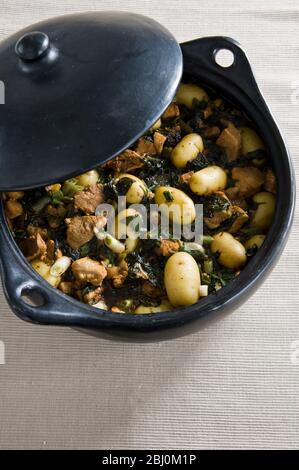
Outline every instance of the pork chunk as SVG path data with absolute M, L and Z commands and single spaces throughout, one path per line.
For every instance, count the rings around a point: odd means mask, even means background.
M 216 144 L 223 148 L 227 155 L 228 161 L 234 161 L 239 157 L 241 148 L 241 134 L 239 130 L 231 123 L 229 123 L 227 128 L 222 131 L 216 142 Z
M 229 233 L 233 234 L 239 231 L 246 222 L 248 221 L 249 217 L 247 213 L 240 207 L 236 206 L 232 206 L 232 216 L 236 218 L 228 231 Z
M 11 192 L 7 192 L 6 195 L 9 199 L 16 200 L 22 199 L 24 196 L 24 191 L 13 191 Z
M 258 168 L 254 167 L 235 167 L 232 171 L 232 179 L 235 180 L 235 185 L 238 189 L 239 196 L 249 197 L 253 195 L 260 190 L 264 182 L 264 176 L 262 172 Z
M 160 241 L 160 245 L 155 250 L 155 252 L 159 257 L 160 255 L 165 256 L 169 256 L 173 254 L 178 251 L 180 247 L 180 243 L 175 240 L 171 240 L 163 239 L 161 240 Z
M 20 247 L 25 257 L 26 257 L 28 261 L 31 261 L 37 258 L 39 258 L 42 260 L 46 258 L 47 252 L 47 245 L 39 233 L 35 233 L 37 234 L 25 239 L 20 242 Z
M 5 204 L 5 210 L 7 218 L 12 220 L 18 217 L 23 214 L 23 207 L 21 203 L 16 200 L 10 199 L 11 200 L 7 200 Z
M 108 267 L 107 270 L 107 277 L 112 280 L 113 286 L 117 288 L 122 286 L 124 282 L 128 275 L 128 265 L 126 261 L 124 260 L 123 259 L 119 266 Z
M 106 163 L 105 163 L 104 167 L 109 168 L 117 172 L 122 172 L 126 173 L 142 167 L 144 165 L 144 161 L 140 154 L 132 150 L 128 149 L 119 155 Z
M 74 196 L 74 205 L 75 209 L 80 210 L 88 215 L 94 214 L 96 209 L 99 204 L 103 203 L 104 197 L 103 186 L 98 184 L 94 184 L 88 186 L 82 191 L 77 192 Z
M 33 224 L 29 224 L 27 227 L 27 232 L 29 235 L 30 236 L 35 236 L 38 234 L 43 238 L 41 239 L 47 240 L 48 236 L 48 232 L 46 228 L 44 228 L 32 225 Z
M 94 231 L 95 226 L 102 228 L 107 224 L 107 219 L 103 216 L 92 216 L 78 216 L 71 218 L 64 219 L 67 226 L 67 243 L 74 249 L 79 249 L 83 245 L 91 240 L 95 236 Z
M 138 140 L 138 141 L 136 149 L 136 152 L 141 155 L 147 154 L 150 155 L 156 154 L 156 148 L 153 141 L 147 138 L 143 137 Z
M 209 229 L 215 229 L 219 227 L 224 221 L 231 217 L 232 213 L 231 212 L 231 205 L 229 200 L 225 193 L 221 191 L 217 191 L 214 195 L 218 197 L 225 203 L 225 200 L 228 204 L 227 205 L 228 207 L 218 210 L 214 209 L 211 214 L 208 215 L 210 216 L 205 216 L 204 219 L 205 224 L 206 224 Z
M 107 271 L 105 267 L 99 262 L 92 259 L 88 257 L 84 257 L 77 260 L 73 262 L 72 267 L 72 271 L 75 277 L 79 282 L 86 283 L 90 283 L 95 286 L 101 286 L 103 281 L 107 275 Z
M 142 290 L 145 295 L 151 298 L 158 298 L 162 296 L 163 295 L 163 291 L 157 286 L 155 286 L 149 281 L 145 281 L 142 286 Z
M 164 135 L 158 132 L 155 132 L 153 138 L 154 142 L 154 146 L 157 154 L 161 154 L 163 149 L 164 144 L 167 139 Z
M 178 105 L 175 103 L 171 103 L 165 111 L 162 116 L 162 119 L 172 119 L 180 116 L 180 111 Z
M 220 131 L 219 127 L 215 126 L 211 126 L 213 127 L 207 127 L 203 132 L 204 137 L 208 139 L 215 137 L 218 137 L 220 133 Z
M 264 187 L 266 191 L 276 194 L 276 178 L 272 169 L 269 168 L 266 170 L 265 177 Z
M 179 180 L 182 183 L 188 184 L 191 178 L 194 173 L 194 171 L 190 171 L 186 173 L 180 175 Z
M 100 301 L 102 297 L 103 288 L 104 287 L 101 286 L 97 287 L 93 290 L 85 294 L 83 298 L 84 302 L 92 305 L 95 304 Z

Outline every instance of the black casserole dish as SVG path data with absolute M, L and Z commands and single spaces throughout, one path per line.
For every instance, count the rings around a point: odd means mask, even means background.
M 74 326 L 92 329 L 101 335 L 142 339 L 161 339 L 184 334 L 196 330 L 202 323 L 202 319 L 214 317 L 217 313 L 229 313 L 248 298 L 264 279 L 276 262 L 285 244 L 292 220 L 295 196 L 295 181 L 288 151 L 278 128 L 257 86 L 245 54 L 238 44 L 230 38 L 213 37 L 199 39 L 181 45 L 183 57 L 183 73 L 187 80 L 192 79 L 215 90 L 245 112 L 258 130 L 267 146 L 277 179 L 277 202 L 274 220 L 263 245 L 240 275 L 219 291 L 195 304 L 169 312 L 138 315 L 124 314 L 98 310 L 77 301 L 52 288 L 34 272 L 17 247 L 8 226 L 2 204 L 0 213 L 1 221 L 0 241 L 2 280 L 6 297 L 13 311 L 23 319 L 36 323 Z M 41 125 L 42 139 L 31 139 L 28 135 L 32 129 L 26 125 L 26 114 L 15 117 L 9 116 L 0 123 L 4 141 L 3 152 L 10 151 L 16 158 L 15 167 L 4 160 L 1 190 L 24 189 L 56 181 L 58 176 L 73 175 L 83 170 L 90 169 L 99 162 L 89 148 L 90 160 L 81 167 L 80 152 L 71 142 L 75 133 L 81 131 L 83 143 L 89 136 L 90 126 L 82 127 L 84 121 L 68 134 L 67 123 L 61 133 L 61 146 L 77 155 L 70 168 L 63 168 L 57 164 L 51 174 L 47 168 L 33 159 L 27 164 L 37 168 L 30 180 L 30 171 L 24 171 L 25 162 L 22 158 L 22 146 L 36 145 L 32 154 L 43 151 L 43 147 L 38 147 L 38 143 L 51 138 L 51 131 L 46 132 L 46 127 Z M 142 104 L 149 107 L 147 124 L 126 129 L 131 138 L 125 141 L 115 142 L 115 148 L 104 148 L 105 159 L 114 155 L 134 141 L 154 122 L 170 102 L 180 78 L 180 56 L 170 40 L 171 48 L 164 52 L 168 57 L 171 51 L 175 60 L 164 65 L 167 72 L 176 71 L 169 86 L 164 85 L 167 92 L 159 95 L 153 107 L 153 99 Z M 30 79 L 38 77 L 41 94 L 47 106 L 52 106 L 54 97 L 47 94 L 46 79 L 40 70 L 47 46 L 47 36 L 37 35 L 27 50 L 30 56 L 24 57 L 24 42 L 17 46 L 21 72 Z M 47 59 L 47 76 L 54 75 L 61 63 L 57 59 L 61 53 L 58 42 Z M 221 49 L 228 49 L 234 54 L 234 63 L 225 69 L 216 63 L 215 54 Z M 67 17 L 73 31 L 82 26 L 88 29 L 89 16 Z M 120 15 L 113 23 L 114 31 L 121 29 L 122 22 L 134 22 L 136 15 Z M 7 145 L 5 136 L 8 127 L 18 129 L 14 134 L 17 148 Z M 33 28 L 46 31 L 51 41 L 55 41 L 54 29 L 43 23 Z M 150 20 L 137 16 L 139 29 L 149 28 Z M 35 102 L 30 106 L 30 95 L 23 103 L 28 114 L 34 113 Z M 111 17 L 99 14 L 99 24 L 109 24 Z M 65 18 L 57 19 L 55 24 L 64 31 Z M 131 91 L 130 103 L 136 90 L 129 87 L 127 92 Z M 131 112 L 138 116 L 140 109 L 136 106 Z M 74 56 L 68 59 L 76 61 L 76 44 L 74 44 Z M 145 76 L 144 88 L 152 77 Z M 5 53 L 12 52 L 10 47 L 6 47 Z M 20 34 L 10 42 L 15 44 Z M 164 84 L 157 83 L 158 89 Z M 164 78 L 169 80 L 169 75 Z

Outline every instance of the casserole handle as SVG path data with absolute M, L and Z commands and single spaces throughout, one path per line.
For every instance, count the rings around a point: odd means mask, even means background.
M 231 38 L 222 36 L 216 36 L 202 38 L 180 44 L 185 61 L 184 68 L 185 74 L 194 75 L 195 70 L 202 79 L 216 86 L 219 84 L 225 84 L 225 88 L 228 94 L 233 98 L 238 98 L 238 95 L 244 95 L 244 92 L 253 101 L 262 105 L 264 110 L 268 108 L 255 80 L 250 63 L 245 52 L 237 41 Z M 223 50 L 228 51 L 233 54 L 233 60 L 230 66 L 219 65 L 217 57 L 218 52 Z
M 66 296 L 61 292 L 53 288 L 35 272 L 27 262 L 15 244 L 12 238 L 5 221 L 0 230 L 0 259 L 1 277 L 4 293 L 9 304 L 16 315 L 23 319 L 34 323 L 72 325 L 80 326 L 91 325 L 98 326 L 100 316 L 104 311 L 94 309 L 94 313 L 86 304 L 79 304 L 76 300 Z M 0 207 L 0 214 L 3 222 L 4 214 Z M 101 326 L 106 323 L 101 319 Z

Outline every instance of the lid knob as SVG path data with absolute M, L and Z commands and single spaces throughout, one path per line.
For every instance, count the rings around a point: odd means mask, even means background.
M 17 42 L 15 46 L 15 52 L 19 58 L 25 61 L 34 61 L 39 59 L 44 56 L 49 48 L 50 44 L 49 37 L 43 32 L 36 31 L 34 32 L 27 33 L 20 38 Z

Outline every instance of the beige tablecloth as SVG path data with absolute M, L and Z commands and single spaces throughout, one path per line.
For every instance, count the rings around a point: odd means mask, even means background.
M 228 317 L 191 336 L 156 344 L 122 344 L 89 337 L 67 328 L 41 327 L 27 324 L 16 318 L 0 293 L 0 352 L 4 345 L 6 365 L 0 365 L 0 448 L 63 448 L 67 449 L 84 448 L 166 448 L 299 448 L 299 364 L 295 353 L 291 362 L 292 342 L 299 341 L 298 244 L 299 217 L 297 213 L 291 237 L 280 261 L 267 281 L 247 303 Z M 50 16 L 77 11 L 111 9 L 129 10 L 152 16 L 171 30 L 179 41 L 210 35 L 230 35 L 242 43 L 248 53 L 260 85 L 288 141 L 298 176 L 299 163 L 299 0 L 270 0 L 243 2 L 231 0 L 150 0 L 144 1 L 74 0 L 0 0 L 0 39 L 31 23 Z

